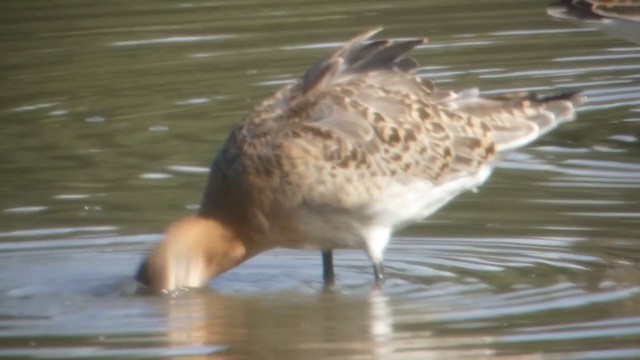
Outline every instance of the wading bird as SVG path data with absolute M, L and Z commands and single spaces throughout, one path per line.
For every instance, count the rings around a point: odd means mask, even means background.
M 526 145 L 563 122 L 573 119 L 575 108 L 585 100 L 579 93 L 548 96 L 524 93 L 483 97 L 476 88 L 455 92 L 437 89 L 432 82 L 416 76 L 417 62 L 405 54 L 424 43 L 425 39 L 394 41 L 369 39 L 381 29 L 372 29 L 353 38 L 337 51 L 314 65 L 295 83 L 285 87 L 255 107 L 242 122 L 233 128 L 214 159 L 198 214 L 177 221 L 168 227 L 165 236 L 140 267 L 137 276 L 138 281 L 156 290 L 167 291 L 205 285 L 209 279 L 239 265 L 257 254 L 278 247 L 321 250 L 325 282 L 334 282 L 332 249 L 359 248 L 364 250 L 372 261 L 376 282 L 383 283 L 383 255 L 394 231 L 427 217 L 462 192 L 476 188 L 486 181 L 501 153 Z

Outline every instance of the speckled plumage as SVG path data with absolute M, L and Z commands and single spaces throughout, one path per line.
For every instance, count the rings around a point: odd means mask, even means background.
M 405 56 L 407 52 L 424 43 L 423 39 L 395 42 L 387 40 L 364 42 L 380 29 L 374 29 L 357 36 L 340 49 L 308 70 L 299 81 L 282 89 L 256 107 L 231 133 L 218 154 L 213 166 L 201 212 L 204 216 L 221 217 L 241 223 L 253 240 L 271 242 L 274 246 L 319 248 L 360 247 L 367 249 L 367 232 L 372 228 L 383 227 L 391 231 L 427 216 L 461 192 L 478 186 L 486 179 L 499 153 L 532 141 L 538 136 L 573 116 L 573 107 L 582 101 L 580 95 L 563 95 L 546 99 L 530 94 L 514 94 L 496 97 L 481 97 L 475 88 L 460 93 L 438 90 L 432 82 L 417 77 L 413 72 L 419 64 Z
M 323 250 L 324 279 L 329 283 L 333 281 L 332 248 L 360 248 L 366 251 L 373 263 L 377 282 L 381 283 L 384 251 L 394 230 L 426 217 L 464 191 L 476 188 L 486 180 L 501 152 L 525 145 L 561 123 L 573 118 L 574 108 L 584 100 L 581 95 L 567 94 L 544 98 L 531 93 L 486 97 L 473 88 L 458 93 L 437 89 L 433 83 L 416 76 L 417 62 L 405 56 L 407 52 L 424 43 L 423 39 L 395 42 L 388 40 L 366 41 L 381 29 L 373 29 L 356 37 L 330 56 L 314 65 L 295 83 L 282 89 L 262 102 L 231 132 L 214 160 L 199 214 L 174 222 L 167 231 L 165 237 L 139 268 L 137 279 L 142 283 L 163 291 L 204 285 L 209 278 L 225 272 L 255 255 L 276 247 L 314 248 Z

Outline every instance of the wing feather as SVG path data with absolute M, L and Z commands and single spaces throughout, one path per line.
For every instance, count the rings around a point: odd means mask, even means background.
M 431 81 L 417 77 L 413 72 L 419 65 L 405 54 L 424 43 L 424 39 L 398 41 L 378 40 L 367 42 L 381 28 L 375 28 L 358 35 L 332 54 L 309 69 L 296 83 L 284 88 L 257 106 L 230 136 L 217 158 L 215 167 L 222 175 L 212 178 L 245 185 L 239 186 L 261 202 L 253 206 L 262 209 L 265 219 L 274 208 L 294 209 L 303 206 L 340 208 L 355 214 L 380 202 L 381 197 L 388 197 L 387 189 L 402 184 L 421 183 L 420 189 L 439 188 L 447 184 L 458 184 L 451 196 L 462 190 L 476 186 L 487 177 L 498 152 L 509 150 L 533 141 L 540 135 L 573 118 L 575 110 L 585 99 L 579 94 L 565 94 L 549 97 L 540 97 L 534 94 L 512 94 L 497 96 L 484 96 L 476 88 L 457 92 L 437 89 Z

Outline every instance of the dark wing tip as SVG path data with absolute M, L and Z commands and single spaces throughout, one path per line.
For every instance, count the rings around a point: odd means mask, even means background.
M 562 93 L 558 94 L 545 96 L 540 96 L 536 95 L 536 100 L 542 102 L 549 102 L 561 100 L 567 101 L 571 102 L 573 106 L 577 108 L 582 105 L 587 101 L 587 97 L 580 91 L 576 91 L 572 92 Z
M 367 42 L 372 36 L 381 31 L 383 27 L 375 27 L 359 34 L 352 38 L 342 47 L 326 58 L 320 61 L 305 72 L 298 86 L 301 94 L 306 94 L 318 89 L 323 88 L 339 81 L 344 75 L 376 71 L 395 70 L 410 72 L 418 67 L 417 61 L 405 60 L 408 52 L 427 41 L 427 38 L 394 41 L 390 40 L 374 40 Z

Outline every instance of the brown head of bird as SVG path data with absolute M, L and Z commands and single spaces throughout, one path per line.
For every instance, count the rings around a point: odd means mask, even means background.
M 237 266 L 252 255 L 245 244 L 238 235 L 228 227 L 218 221 L 198 216 L 192 216 L 178 220 L 169 226 L 164 237 L 158 245 L 142 263 L 135 278 L 142 284 L 156 291 L 169 292 L 179 289 L 201 287 L 205 285 L 209 279 Z

